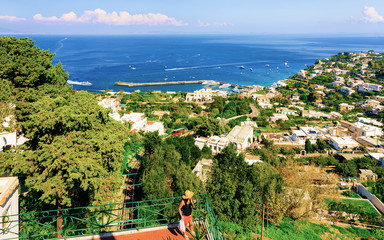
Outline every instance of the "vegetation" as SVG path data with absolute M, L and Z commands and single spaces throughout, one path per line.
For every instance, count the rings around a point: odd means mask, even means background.
M 93 204 L 109 203 L 116 197 L 121 184 L 121 170 L 123 148 L 128 131 L 123 125 L 117 124 L 108 117 L 108 111 L 99 107 L 93 94 L 85 92 L 73 92 L 71 87 L 67 83 L 68 76 L 62 68 L 61 64 L 54 66 L 51 63 L 54 55 L 50 52 L 38 49 L 32 40 L 9 37 L 0 37 L 0 82 L 10 91 L 3 97 L 8 102 L 16 104 L 15 114 L 19 131 L 31 140 L 15 153 L 5 152 L 0 152 L 1 174 L 18 175 L 21 186 L 26 191 L 21 195 L 21 212 L 61 208 L 71 206 L 85 206 Z

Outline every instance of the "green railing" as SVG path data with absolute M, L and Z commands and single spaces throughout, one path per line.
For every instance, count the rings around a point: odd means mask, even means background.
M 115 232 L 159 226 L 171 224 L 179 221 L 178 207 L 182 197 L 169 198 L 132 202 L 124 204 L 113 204 L 96 206 L 72 208 L 28 213 L 3 217 L 0 222 L 0 239 L 61 239 L 66 238 L 100 234 L 108 232 Z M 216 239 L 220 240 L 225 238 L 206 194 L 199 194 L 194 196 L 194 199 L 198 200 L 193 215 L 195 220 L 205 223 L 210 239 Z M 1 222 L 6 218 L 6 222 Z

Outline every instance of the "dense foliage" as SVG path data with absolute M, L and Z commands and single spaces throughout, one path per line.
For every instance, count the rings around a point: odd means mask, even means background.
M 25 135 L 30 141 L 15 153 L 5 152 L 0 153 L 2 173 L 18 176 L 23 190 L 21 205 L 21 211 L 30 211 L 68 206 L 83 206 L 91 204 L 109 203 L 115 199 L 121 184 L 121 178 L 122 152 L 128 131 L 124 126 L 113 121 L 108 116 L 108 111 L 98 106 L 94 95 L 86 92 L 74 92 L 67 82 L 68 74 L 64 73 L 61 64 L 52 65 L 53 54 L 48 51 L 38 49 L 30 39 L 19 39 L 12 37 L 0 37 L 0 83 L 8 92 L 1 94 L 2 99 L 17 106 L 15 111 L 19 132 Z

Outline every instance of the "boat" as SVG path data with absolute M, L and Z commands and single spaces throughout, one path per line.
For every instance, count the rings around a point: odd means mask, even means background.
M 221 89 L 225 89 L 231 87 L 231 84 L 225 83 L 227 84 L 224 84 L 218 87 Z
M 253 71 L 253 68 L 250 68 L 250 71 Z
M 132 71 L 133 70 L 137 69 L 135 67 L 131 67 Z
M 133 91 L 136 93 L 140 93 L 140 92 L 139 88 L 138 90 Z
M 80 85 L 85 86 L 92 86 L 92 83 L 91 83 L 87 81 L 85 82 L 80 82 Z
M 286 67 L 288 65 L 288 61 L 286 61 L 284 63 Z
M 269 67 L 271 65 L 267 64 L 266 63 L 265 67 Z
M 241 69 L 245 69 L 245 67 L 243 66 L 238 67 Z
M 219 83 L 219 82 L 212 80 L 209 80 L 205 81 L 201 84 L 206 85 L 218 85 Z
M 279 67 L 275 68 L 278 70 L 279 70 Z

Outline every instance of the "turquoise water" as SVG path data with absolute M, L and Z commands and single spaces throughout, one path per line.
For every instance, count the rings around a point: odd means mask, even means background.
M 384 37 L 337 37 L 285 36 L 144 36 L 61 36 L 33 35 L 29 37 L 36 41 L 37 46 L 44 49 L 49 49 L 56 54 L 53 63 L 61 62 L 70 76 L 70 81 L 81 82 L 87 81 L 92 83 L 92 87 L 74 85 L 75 89 L 80 90 L 97 91 L 109 89 L 115 91 L 123 90 L 128 92 L 132 92 L 138 89 L 142 91 L 153 90 L 168 91 L 186 91 L 190 92 L 203 87 L 201 84 L 173 85 L 142 87 L 131 88 L 122 86 L 114 86 L 114 82 L 122 81 L 129 82 L 150 82 L 192 80 L 214 80 L 243 85 L 259 85 L 266 86 L 290 76 L 309 65 L 314 63 L 316 59 L 328 57 L 339 52 L 349 51 L 354 52 L 373 49 L 377 52 L 384 52 Z M 244 65 L 244 69 L 239 68 Z

